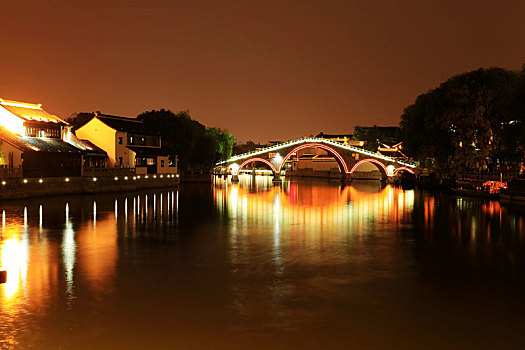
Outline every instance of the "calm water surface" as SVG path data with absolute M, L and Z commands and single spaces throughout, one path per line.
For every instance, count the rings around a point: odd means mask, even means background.
M 219 179 L 212 185 L 185 185 L 179 190 L 163 190 L 137 193 L 38 199 L 0 203 L 0 267 L 8 271 L 8 283 L 0 285 L 0 348 L 71 349 L 303 349 L 523 349 L 525 339 L 525 208 L 497 202 L 402 189 L 368 182 L 342 187 L 338 182 L 288 181 L 274 188 L 269 178 L 244 176 L 237 186 Z

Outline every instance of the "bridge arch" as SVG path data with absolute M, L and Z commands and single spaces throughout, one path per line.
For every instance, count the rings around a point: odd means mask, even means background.
M 403 167 L 399 167 L 394 170 L 393 175 L 396 175 L 398 172 L 403 171 L 407 172 L 414 175 L 416 173 L 413 170 L 407 167 L 401 166 Z
M 365 163 L 370 163 L 374 164 L 378 168 L 381 173 L 381 174 L 385 179 L 389 176 L 391 175 L 389 170 L 381 161 L 371 158 L 367 158 L 359 161 L 355 163 L 349 172 L 351 175 L 355 171 L 357 167 Z
M 237 168 L 236 169 L 232 168 L 232 175 L 237 176 L 242 168 L 248 164 L 254 162 L 261 162 L 269 166 L 272 171 L 274 174 L 278 174 L 278 172 L 271 162 L 267 160 L 262 158 L 257 157 L 255 158 L 251 158 L 246 160 Z
M 343 157 L 333 148 L 324 144 L 318 143 L 307 143 L 296 147 L 289 152 L 283 159 L 278 169 L 278 173 L 280 173 L 286 162 L 293 154 L 303 149 L 308 148 L 313 148 L 311 147 L 319 148 L 325 150 L 333 156 L 338 164 L 341 172 L 344 174 L 348 173 L 348 166 L 345 161 Z

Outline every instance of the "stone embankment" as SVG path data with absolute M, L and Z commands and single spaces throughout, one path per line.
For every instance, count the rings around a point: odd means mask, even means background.
M 172 174 L 168 175 L 152 175 L 113 177 L 112 176 L 92 177 L 63 177 L 16 179 L 7 179 L 2 181 L 0 187 L 0 200 L 19 199 L 43 196 L 56 196 L 72 194 L 90 194 L 116 192 L 126 192 L 153 188 L 174 187 L 178 186 L 180 181 L 178 175 Z

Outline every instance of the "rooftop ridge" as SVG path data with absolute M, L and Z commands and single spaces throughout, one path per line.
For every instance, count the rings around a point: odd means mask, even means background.
M 120 120 L 132 122 L 143 123 L 141 120 L 136 119 L 136 117 L 128 117 L 118 116 L 100 113 L 99 111 L 95 112 L 95 117 L 108 118 L 118 120 Z
M 42 109 L 42 104 L 38 104 L 23 102 L 11 100 L 7 100 L 2 98 L 0 98 L 0 104 L 10 106 L 27 108 L 34 109 Z

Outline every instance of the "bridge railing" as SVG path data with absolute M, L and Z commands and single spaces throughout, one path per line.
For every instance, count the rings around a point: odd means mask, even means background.
M 412 168 L 416 167 L 416 163 L 408 161 L 401 161 L 397 159 L 382 155 L 363 149 L 352 146 L 348 146 L 338 142 L 322 138 L 306 137 L 302 137 L 302 138 L 285 142 L 258 150 L 246 152 L 232 157 L 228 160 L 217 163 L 217 165 L 224 164 L 228 162 L 246 158 L 253 155 L 266 153 L 271 151 L 280 149 L 293 144 L 299 144 L 304 142 L 323 143 L 349 150 L 358 153 L 400 164 L 400 165 L 407 166 Z

